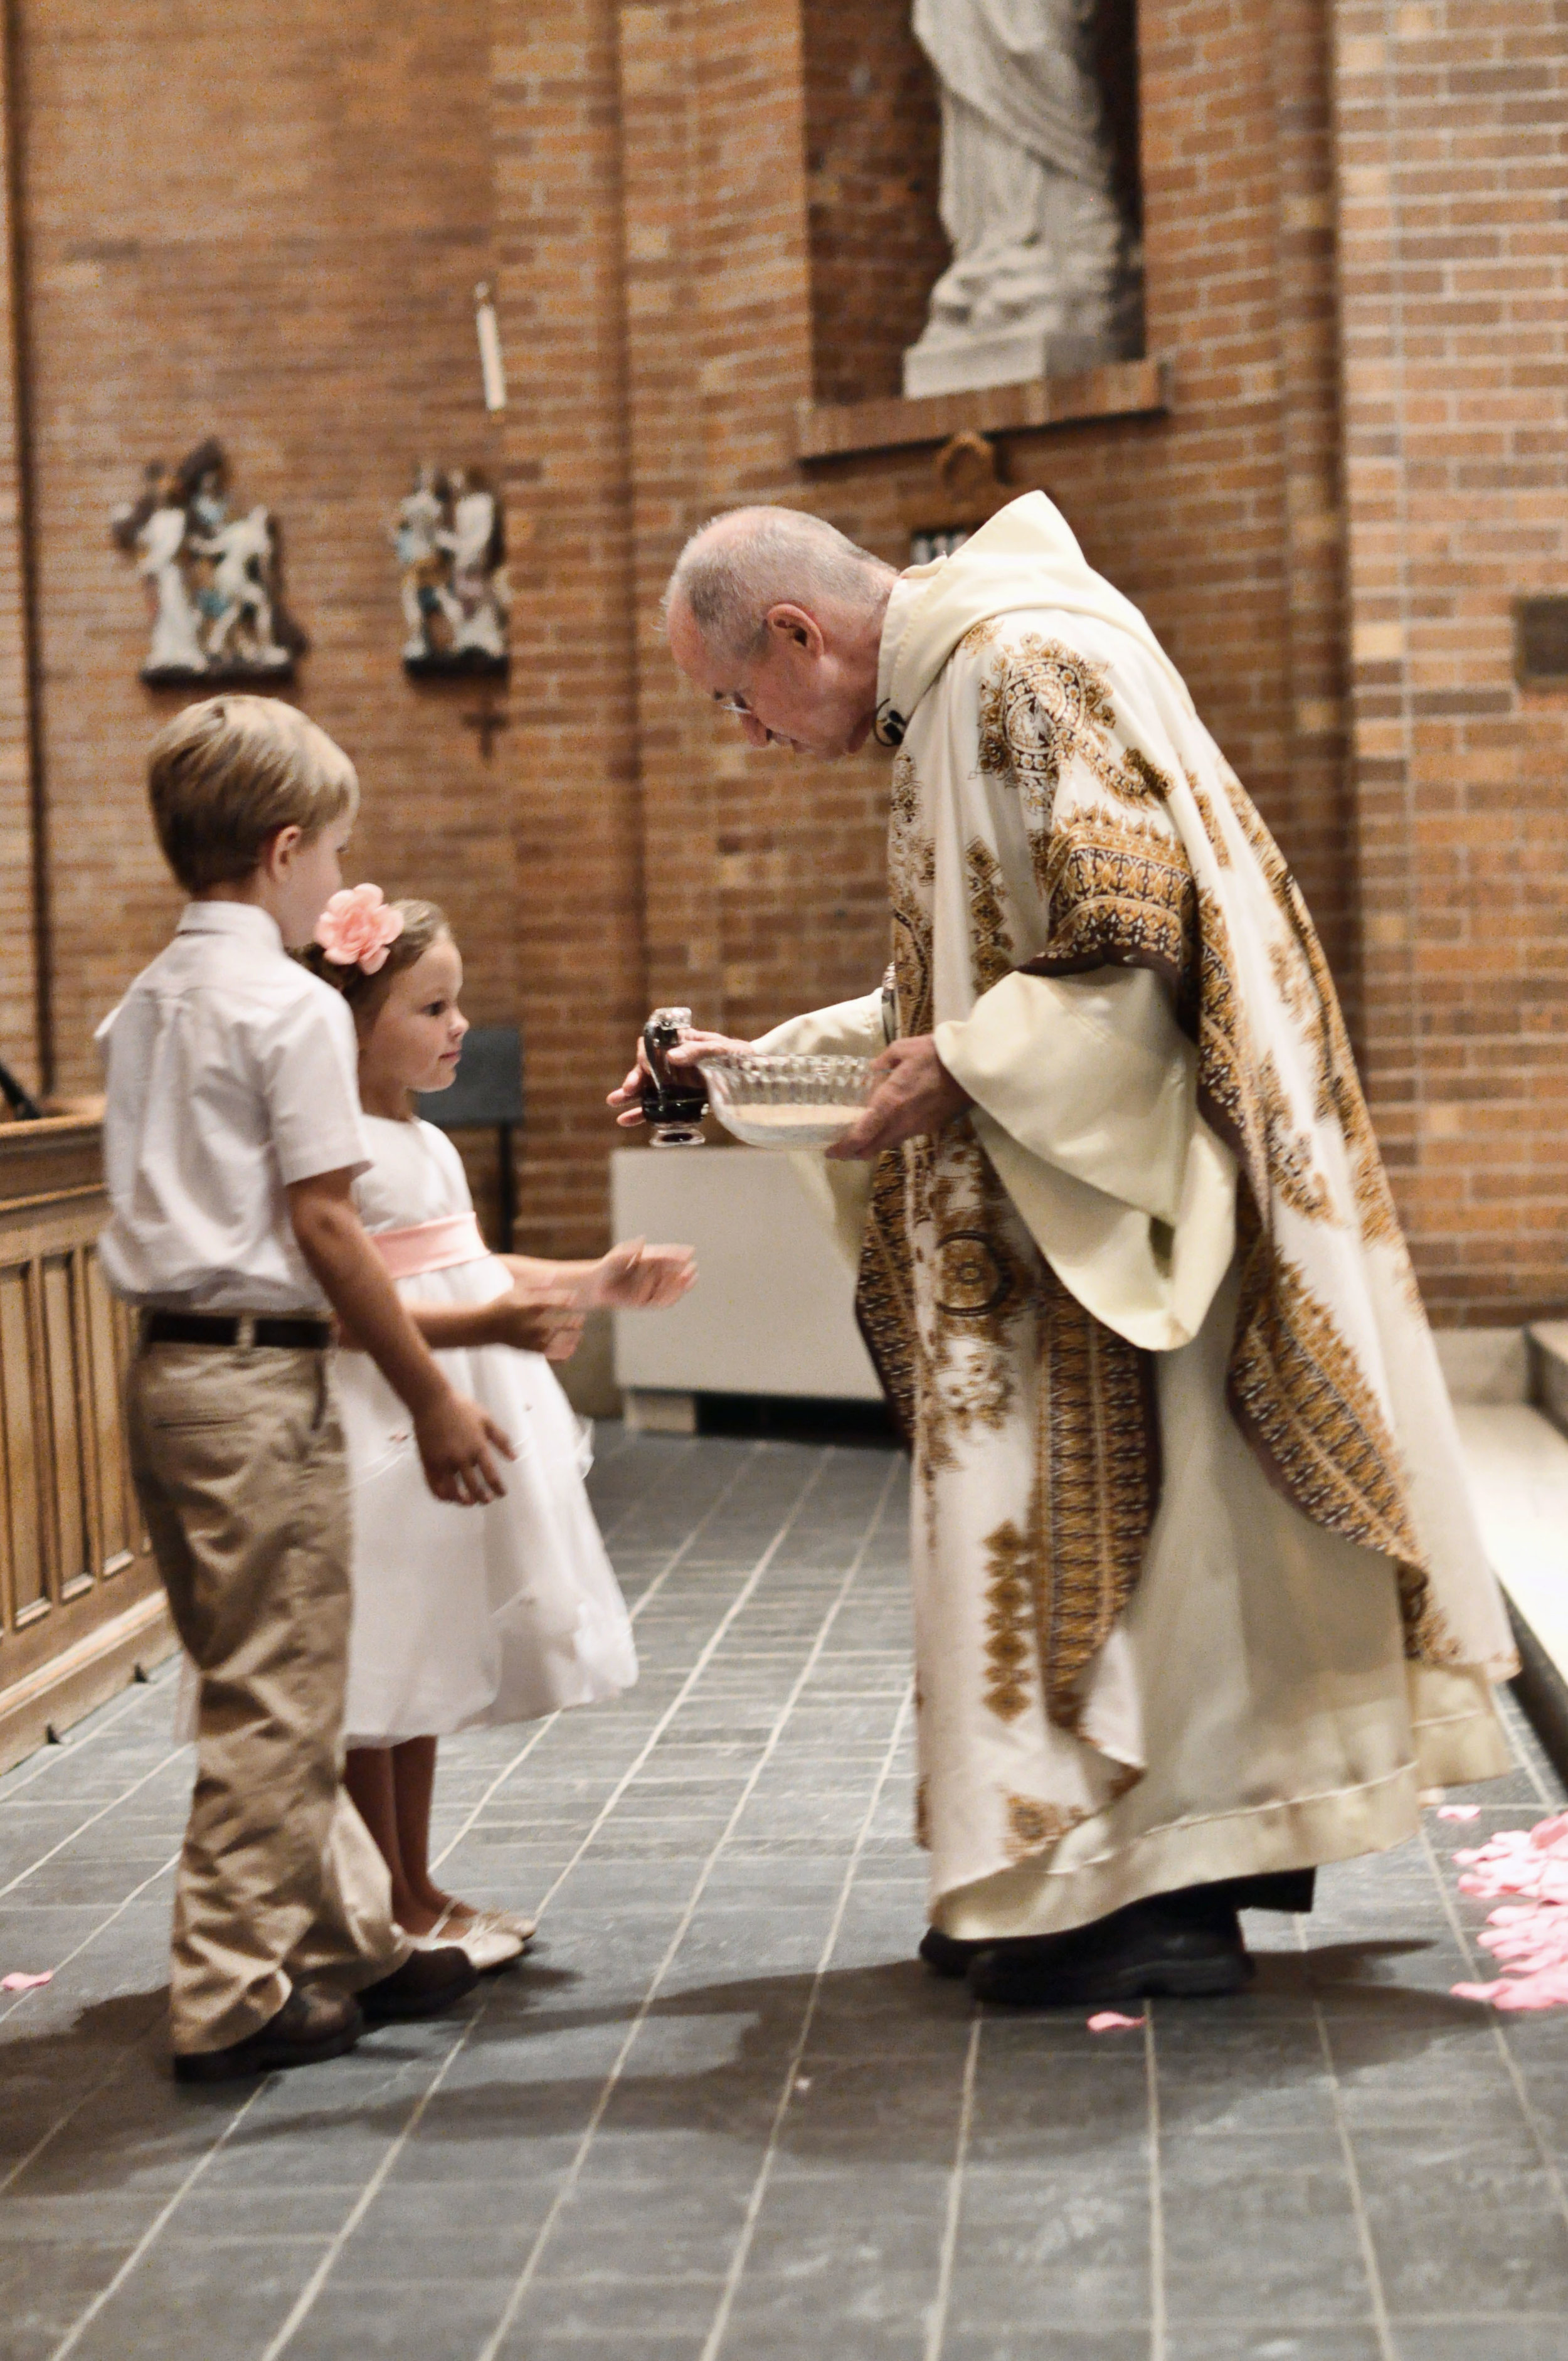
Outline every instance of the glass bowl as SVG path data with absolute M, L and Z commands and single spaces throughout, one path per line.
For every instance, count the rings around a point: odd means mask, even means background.
M 767 1148 L 816 1148 L 829 1146 L 843 1137 L 857 1119 L 874 1088 L 871 1060 L 843 1056 L 789 1055 L 753 1052 L 719 1054 L 699 1061 L 714 1114 L 735 1137 L 752 1147 Z

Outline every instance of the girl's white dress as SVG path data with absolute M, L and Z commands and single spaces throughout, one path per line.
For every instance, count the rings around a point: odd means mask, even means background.
M 499 1345 L 443 1351 L 437 1357 L 456 1389 L 477 1400 L 510 1435 L 517 1458 L 502 1463 L 506 1497 L 482 1509 L 437 1502 L 425 1484 L 406 1410 L 363 1352 L 340 1354 L 336 1372 L 353 1491 L 354 1603 L 345 1728 L 349 1746 L 392 1744 L 408 1738 L 522 1720 L 615 1695 L 636 1681 L 637 1663 L 629 1618 L 586 1496 L 587 1438 L 545 1358 Z M 399 1230 L 472 1213 L 472 1202 L 459 1155 L 445 1135 L 423 1122 L 364 1118 L 372 1165 L 355 1183 L 356 1204 L 368 1232 Z M 404 1301 L 448 1304 L 488 1301 L 510 1290 L 511 1277 L 498 1257 L 481 1251 L 475 1258 L 396 1281 Z

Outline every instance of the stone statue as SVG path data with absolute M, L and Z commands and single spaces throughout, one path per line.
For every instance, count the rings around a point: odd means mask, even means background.
M 134 534 L 138 575 L 151 585 L 156 603 L 146 669 L 152 674 L 205 673 L 208 660 L 199 640 L 201 616 L 190 595 L 181 558 L 186 537 L 186 510 L 179 501 L 173 478 L 167 478 L 159 486 L 157 502 Z
M 509 600 L 501 511 L 499 501 L 477 470 L 454 469 L 444 475 L 427 463 L 419 468 L 411 489 L 400 503 L 389 533 L 401 570 L 401 596 L 406 635 L 402 653 L 405 671 L 416 678 L 449 675 L 504 675 L 509 667 L 506 632 Z
M 904 358 L 905 397 L 974 389 L 1068 371 L 1122 356 L 1126 347 L 1124 290 L 1130 265 L 1128 231 L 1115 196 L 1101 95 L 1086 55 L 1094 0 L 915 0 L 913 27 L 938 78 L 942 124 L 941 216 L 954 249 L 953 260 L 932 291 L 927 328 Z
M 446 559 L 438 541 L 445 521 L 444 484 L 430 463 L 422 463 L 409 492 L 400 503 L 389 533 L 401 572 L 400 592 L 406 634 L 402 653 L 405 661 L 421 664 L 434 653 L 428 619 L 444 610 L 451 622 L 450 594 L 445 588 Z
M 210 596 L 214 609 L 207 637 L 207 655 L 213 664 L 235 663 L 231 646 L 246 667 L 275 672 L 291 665 L 291 652 L 275 638 L 273 587 L 275 555 L 272 521 L 267 507 L 258 505 L 240 520 L 224 522 L 207 537 L 191 537 L 192 551 L 213 561 Z
M 287 680 L 307 641 L 280 602 L 278 536 L 274 518 L 264 505 L 234 521 L 229 518 L 227 464 L 220 445 L 209 438 L 173 470 L 156 461 L 146 468 L 141 497 L 115 510 L 111 535 L 121 549 L 137 559 L 137 572 L 149 587 L 153 601 L 150 642 L 140 677 L 152 686 L 171 686 Z

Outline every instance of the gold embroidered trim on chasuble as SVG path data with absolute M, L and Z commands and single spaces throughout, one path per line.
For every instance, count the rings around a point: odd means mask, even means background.
M 1014 970 L 1015 958 L 1003 898 L 1003 879 L 1000 865 L 993 852 L 977 837 L 966 847 L 966 876 L 970 911 L 972 974 L 977 996 L 988 991 Z
M 902 1148 L 885 1150 L 875 1162 L 855 1294 L 857 1323 L 905 1445 L 912 1445 L 917 1424 L 917 1367 L 913 1264 L 905 1207 L 905 1180 Z
M 1165 974 L 1175 989 L 1192 972 L 1197 930 L 1197 894 L 1190 866 L 1179 836 L 1150 825 L 1129 823 L 1101 812 L 1079 816 L 1053 834 L 1043 866 L 1042 884 L 1049 903 L 1052 931 L 1045 951 L 1024 964 L 1022 972 L 1056 975 L 1087 972 L 1105 965 L 1147 965 Z
M 1288 866 L 1239 780 L 1225 765 L 1221 774 L 1231 809 L 1254 852 L 1285 922 L 1286 932 L 1269 942 L 1268 956 L 1274 981 L 1308 1048 L 1315 1079 L 1314 1113 L 1318 1119 L 1337 1121 L 1348 1147 L 1357 1221 L 1365 1242 L 1399 1250 L 1406 1294 L 1419 1311 L 1420 1297 L 1403 1245 L 1403 1235 L 1333 983 L 1314 924 Z M 1214 840 L 1223 841 L 1208 811 L 1204 822 Z
M 1043 1800 L 1008 1793 L 1005 1797 L 1005 1844 L 1009 1860 L 1015 1864 L 1038 1852 L 1053 1849 L 1086 1814 L 1070 1812 Z
M 981 767 L 1048 783 L 1054 799 L 1069 753 L 1081 758 L 1111 797 L 1145 806 L 1135 820 L 1104 804 L 1077 807 L 1036 851 L 1036 870 L 1050 909 L 1047 949 L 1023 972 L 1063 975 L 1111 965 L 1149 965 L 1171 982 L 1179 1018 L 1198 1045 L 1198 1094 L 1204 1115 L 1236 1153 L 1255 1216 L 1229 1379 L 1233 1409 L 1271 1477 L 1311 1520 L 1399 1563 L 1408 1644 L 1425 1658 L 1444 1661 L 1449 1645 L 1430 1600 L 1398 1454 L 1375 1395 L 1330 1314 L 1279 1250 L 1272 1235 L 1275 1202 L 1317 1224 L 1340 1218 L 1307 1135 L 1294 1120 L 1274 1060 L 1258 1054 L 1246 1019 L 1230 935 L 1216 895 L 1201 885 L 1162 799 L 1169 790 L 1154 763 L 1108 742 L 1117 722 L 1103 675 L 1042 647 L 998 667 L 982 709 Z M 1365 1242 L 1403 1249 L 1399 1228 L 1331 977 L 1308 912 L 1282 856 L 1234 774 L 1221 766 L 1225 799 L 1259 865 L 1287 932 L 1269 946 L 1272 972 L 1312 1061 L 1316 1119 L 1337 1121 L 1346 1142 L 1357 1221 Z M 1012 1578 L 1000 1573 L 1005 1549 L 996 1558 L 994 1691 L 1011 1701 Z M 1234 867 L 1216 810 L 1197 781 L 1187 781 L 1218 866 Z
M 1050 1721 L 1075 1730 L 1082 1707 L 1078 1686 L 1130 1599 L 1141 1571 L 1159 1494 L 1161 1449 L 1151 1359 L 1087 1312 L 1043 1263 L 1035 1298 L 1038 1329 L 1038 1372 L 1033 1480 L 1025 1529 L 1008 1519 L 985 1538 L 987 1703 L 1002 1720 L 1013 1719 L 1026 1708 L 1036 1678 Z
M 1245 1251 L 1236 1333 L 1228 1375 L 1230 1397 L 1236 1417 L 1288 1493 L 1314 1522 L 1400 1562 L 1419 1563 L 1422 1554 L 1410 1522 L 1398 1455 L 1376 1396 L 1329 1312 L 1259 1226 Z
M 1116 720 L 1108 675 L 1103 668 L 1066 645 L 1026 631 L 1007 644 L 979 689 L 979 767 L 981 773 L 1003 777 L 1018 789 L 1027 807 L 1047 822 L 1063 766 L 1070 760 L 1083 761 L 1107 793 L 1136 807 L 1162 798 L 1169 790 L 1162 775 L 1141 752 L 1122 752 L 1114 742 Z

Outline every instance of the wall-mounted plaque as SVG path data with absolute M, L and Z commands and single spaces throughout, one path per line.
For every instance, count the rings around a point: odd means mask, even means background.
M 392 520 L 389 535 L 400 565 L 405 636 L 401 656 L 406 674 L 416 678 L 505 675 L 508 671 L 507 619 L 509 603 L 502 513 L 499 501 L 477 468 L 443 470 L 422 464 Z
M 1514 602 L 1515 671 L 1520 686 L 1568 687 L 1568 594 L 1524 596 Z
M 115 510 L 110 522 L 115 545 L 137 561 L 136 571 L 147 588 L 151 620 L 150 646 L 139 677 L 152 686 L 279 684 L 292 677 L 296 659 L 309 646 L 305 636 L 287 613 L 280 590 L 281 557 L 278 522 L 266 506 L 255 505 L 242 514 L 231 513 L 229 467 L 220 444 L 208 438 L 173 469 L 158 460 L 148 465 L 141 496 Z

